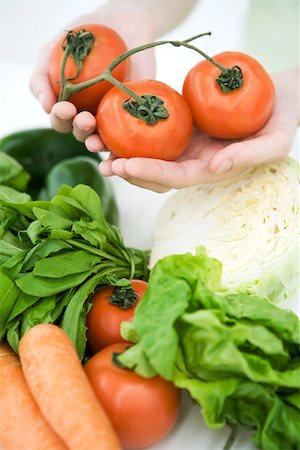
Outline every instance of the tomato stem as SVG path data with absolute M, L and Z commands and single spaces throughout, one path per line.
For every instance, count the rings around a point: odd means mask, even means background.
M 132 308 L 136 303 L 138 296 L 135 291 L 131 288 L 122 287 L 118 286 L 114 286 L 112 294 L 109 298 L 109 303 L 118 307 L 125 310 Z
M 132 97 L 140 105 L 145 105 L 145 100 L 141 97 L 131 91 L 122 83 L 117 80 L 112 76 L 112 72 L 119 64 L 132 55 L 150 48 L 153 48 L 161 45 L 170 44 L 177 47 L 182 46 L 187 46 L 187 43 L 203 36 L 211 35 L 211 32 L 205 32 L 182 41 L 176 41 L 166 40 L 145 44 L 127 51 L 122 54 L 111 63 L 104 72 L 93 78 L 84 82 L 73 84 L 68 82 L 64 77 L 64 69 L 68 56 L 64 57 L 61 66 L 61 74 L 63 73 L 63 77 L 61 76 L 61 92 L 59 97 L 59 101 L 68 100 L 73 93 L 79 92 L 97 83 L 105 80 L 115 85 Z M 65 53 L 67 52 L 69 46 L 66 46 Z
M 89 53 L 91 49 L 95 39 L 94 35 L 90 32 L 82 29 L 78 31 L 72 30 L 68 31 L 66 36 L 62 43 L 62 47 L 64 51 L 64 55 L 61 63 L 60 72 L 60 76 L 61 88 L 59 97 L 59 101 L 67 99 L 69 94 L 69 90 L 67 86 L 69 85 L 68 81 L 76 79 L 80 73 L 82 69 L 83 62 Z M 76 76 L 66 79 L 65 76 L 65 67 L 67 60 L 69 56 L 72 56 L 75 62 L 77 69 Z
M 227 93 L 240 88 L 243 84 L 243 74 L 242 69 L 238 66 L 234 66 L 231 68 L 227 68 L 223 66 L 214 59 L 212 58 L 197 47 L 188 43 L 188 40 L 182 42 L 182 45 L 197 52 L 207 60 L 214 65 L 220 69 L 221 73 L 216 80 L 223 92 Z
M 105 71 L 103 74 L 105 80 L 110 82 L 111 83 L 115 86 L 127 93 L 129 97 L 135 99 L 135 100 L 138 104 L 139 105 L 144 105 L 145 101 L 144 99 L 135 93 L 126 86 L 121 82 L 114 77 L 112 76 L 110 71 Z

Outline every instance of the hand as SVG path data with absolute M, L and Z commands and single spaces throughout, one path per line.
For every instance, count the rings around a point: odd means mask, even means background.
M 290 151 L 299 121 L 299 98 L 297 98 L 299 78 L 297 69 L 273 76 L 276 92 L 275 106 L 272 116 L 264 127 L 257 133 L 251 137 L 236 141 L 211 138 L 195 130 L 187 148 L 177 161 L 167 161 L 151 159 L 137 158 L 126 159 L 112 157 L 108 160 L 100 163 L 100 172 L 105 176 L 117 175 L 135 185 L 158 192 L 165 192 L 173 188 L 178 189 L 204 183 L 216 182 L 226 178 L 230 178 L 256 165 L 280 159 L 286 156 Z
M 53 128 L 60 133 L 68 133 L 73 132 L 76 139 L 83 142 L 91 135 L 91 149 L 96 151 L 101 150 L 103 146 L 98 135 L 94 134 L 96 127 L 96 121 L 94 116 L 86 111 L 80 112 L 78 115 L 75 106 L 71 103 L 66 101 L 57 103 L 57 98 L 52 90 L 48 74 L 49 60 L 52 48 L 61 36 L 57 36 L 54 40 L 44 46 L 40 53 L 37 65 L 30 81 L 30 86 L 33 93 L 37 98 L 46 112 L 50 114 L 50 120 Z M 69 29 L 78 25 L 98 22 L 103 24 L 116 30 L 124 40 L 128 48 L 132 48 L 141 44 L 155 40 L 154 29 L 148 16 L 137 8 L 123 8 L 121 4 L 115 8 L 112 1 L 111 3 L 92 14 L 79 18 L 66 28 Z M 131 68 L 129 76 L 134 79 L 154 78 L 155 67 L 154 60 L 154 52 L 150 50 L 131 56 Z M 131 23 L 135 23 L 134 32 Z M 118 7 L 123 9 L 118 12 Z

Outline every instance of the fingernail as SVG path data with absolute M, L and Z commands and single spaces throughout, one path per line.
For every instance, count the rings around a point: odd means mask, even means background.
M 232 166 L 232 161 L 227 159 L 221 161 L 219 165 L 218 165 L 216 170 L 215 173 L 218 174 L 224 173 L 230 170 Z

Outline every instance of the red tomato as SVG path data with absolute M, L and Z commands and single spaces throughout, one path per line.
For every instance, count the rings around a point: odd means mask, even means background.
M 128 99 L 128 95 L 116 87 L 109 91 L 103 98 L 99 106 L 97 113 L 97 126 L 100 136 L 106 147 L 118 156 L 127 158 L 134 157 L 145 157 L 162 159 L 167 160 L 173 160 L 177 159 L 187 145 L 191 136 L 192 130 L 192 116 L 189 108 L 183 97 L 177 92 L 165 84 L 154 80 L 148 80 L 134 81 L 132 80 L 125 83 L 127 87 L 140 96 L 145 95 L 152 95 L 157 96 L 164 101 L 164 105 L 169 114 L 168 118 L 160 120 L 154 125 L 148 125 L 142 120 L 133 116 L 122 108 L 122 102 Z
M 119 35 L 114 30 L 102 25 L 83 25 L 72 29 L 78 31 L 82 29 L 93 33 L 95 40 L 89 53 L 83 63 L 82 70 L 76 79 L 68 82 L 75 84 L 83 82 L 97 76 L 106 69 L 109 64 L 121 54 L 127 51 L 126 45 Z M 82 91 L 78 92 L 71 96 L 69 100 L 75 105 L 78 111 L 87 110 L 94 114 L 96 113 L 100 100 L 108 90 L 112 88 L 112 84 L 106 81 L 102 81 Z M 51 54 L 49 71 L 52 87 L 58 98 L 60 90 L 60 67 L 64 52 L 62 48 L 62 43 L 65 36 L 58 41 Z M 128 69 L 129 60 L 127 59 L 116 67 L 112 74 L 116 78 L 121 81 L 125 79 L 125 74 Z M 72 56 L 69 56 L 65 68 L 65 74 L 66 78 L 71 78 L 75 76 L 77 72 L 77 67 Z
M 120 331 L 120 326 L 123 321 L 129 321 L 133 319 L 134 313 L 137 306 L 140 302 L 147 288 L 148 284 L 147 282 L 140 280 L 130 280 L 132 285 L 132 289 L 124 295 L 136 294 L 135 304 L 127 309 L 123 307 L 110 303 L 113 293 L 119 288 L 115 288 L 112 286 L 107 286 L 103 288 L 94 295 L 92 301 L 92 307 L 87 316 L 87 335 L 88 343 L 91 349 L 96 352 L 109 345 L 120 342 L 124 342 L 124 340 L 121 336 Z M 118 295 L 122 303 L 122 296 Z M 118 297 L 115 292 L 115 297 Z
M 274 104 L 274 86 L 270 77 L 258 61 L 247 55 L 239 52 L 224 52 L 213 57 L 218 63 L 227 68 L 238 66 L 243 70 L 243 86 L 228 93 L 224 93 L 216 81 L 221 72 L 218 67 L 206 60 L 202 61 L 190 70 L 186 77 L 183 88 L 183 95 L 192 110 L 194 125 L 207 135 L 218 138 L 233 139 L 247 137 L 257 132 L 268 120 L 272 112 Z
M 141 449 L 155 444 L 165 437 L 171 430 L 175 423 L 178 414 L 181 394 L 179 390 L 171 383 L 158 376 L 146 379 L 129 370 L 119 368 L 112 363 L 112 352 L 122 352 L 129 346 L 125 342 L 109 346 L 95 355 L 86 363 L 85 370 L 96 395 L 111 421 L 121 442 L 123 448 L 134 448 Z

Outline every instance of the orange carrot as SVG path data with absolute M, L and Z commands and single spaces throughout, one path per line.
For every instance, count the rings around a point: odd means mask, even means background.
M 82 367 L 76 352 L 69 338 L 64 331 L 55 325 L 47 324 L 39 324 L 28 331 L 20 341 L 19 352 L 22 366 L 27 383 L 42 413 L 50 425 L 61 438 L 70 450 L 117 450 L 121 448 L 115 432 L 105 412 L 96 397 Z
M 0 448 L 6 450 L 66 450 L 67 448 L 62 441 L 49 426 L 39 410 L 29 390 L 24 377 L 19 359 L 7 344 L 0 344 L 0 414 L 1 418 L 0 423 Z

